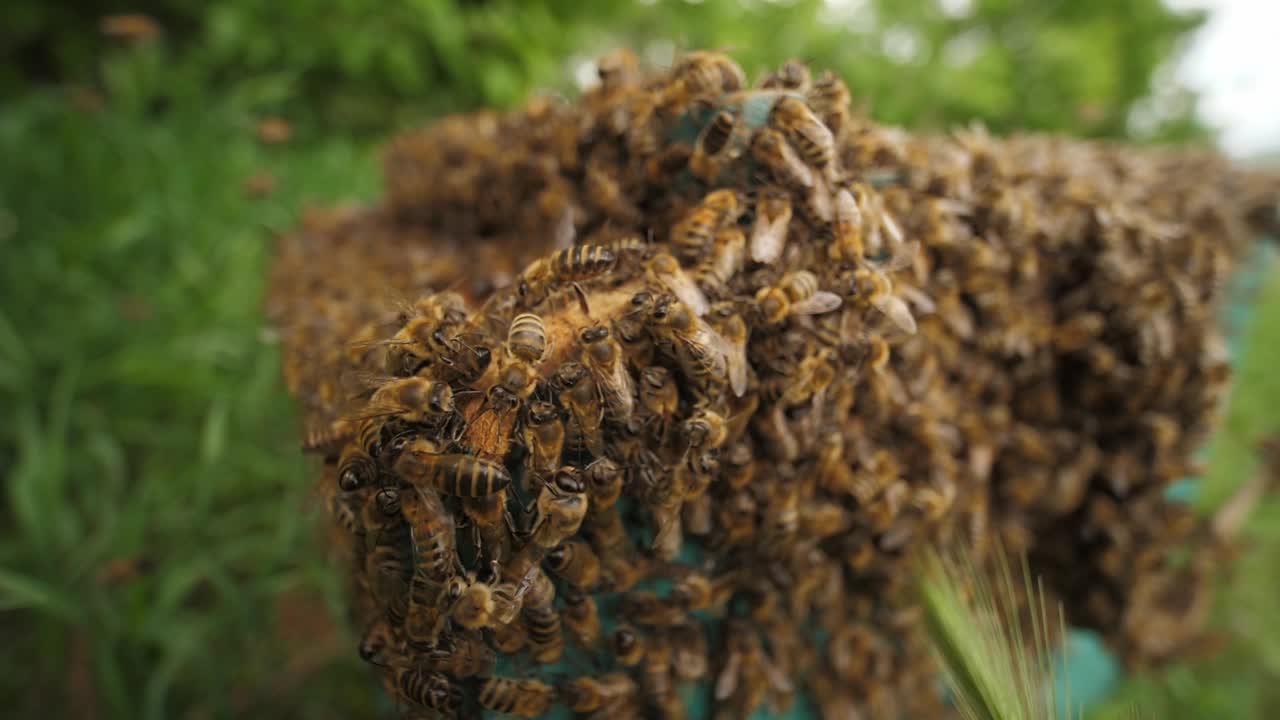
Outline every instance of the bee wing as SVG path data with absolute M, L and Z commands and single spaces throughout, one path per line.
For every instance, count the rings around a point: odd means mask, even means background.
M 910 267 L 914 261 L 920 246 L 919 241 L 902 242 L 896 247 L 893 253 L 876 265 L 877 269 L 886 273 L 892 272 Z
M 634 400 L 635 390 L 633 381 L 625 366 L 624 361 L 620 360 L 614 364 L 610 386 L 616 394 L 624 409 L 625 414 L 629 417 L 634 407 Z
M 895 295 L 887 295 L 874 301 L 874 306 L 887 316 L 899 329 L 908 334 L 915 334 L 917 330 L 917 324 L 910 310 L 904 301 Z
M 662 281 L 681 302 L 685 303 L 696 316 L 701 317 L 705 315 L 709 309 L 709 302 L 704 294 L 697 286 L 690 277 L 681 270 L 677 270 L 676 272 L 662 275 Z
M 904 234 L 896 220 L 890 212 L 882 209 L 881 214 L 881 221 L 888 238 L 890 245 L 895 248 L 901 247 L 904 242 Z
M 557 221 L 553 234 L 554 245 L 553 251 L 569 248 L 573 246 L 576 233 L 574 210 L 572 204 L 568 204 Z
M 842 297 L 831 292 L 819 290 L 809 297 L 791 305 L 791 313 L 795 315 L 818 315 L 833 311 L 839 308 L 842 303 Z
M 758 214 L 753 228 L 750 244 L 750 254 L 753 261 L 760 263 L 771 263 L 777 260 L 781 255 L 785 245 L 789 219 L 788 215 L 780 215 L 774 218 L 768 218 L 763 214 Z
M 722 701 L 732 696 L 737 689 L 742 659 L 740 653 L 735 652 L 730 654 L 727 662 L 717 677 L 714 690 L 716 701 Z
M 936 305 L 930 296 L 918 288 L 909 286 L 905 286 L 900 289 L 899 293 L 906 301 L 915 306 L 920 313 L 925 315 L 932 314 L 936 311 Z

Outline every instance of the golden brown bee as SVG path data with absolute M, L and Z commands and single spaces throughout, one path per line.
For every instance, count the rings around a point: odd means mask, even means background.
M 478 697 L 479 704 L 486 709 L 518 717 L 531 718 L 539 717 L 549 711 L 556 695 L 554 687 L 535 679 L 518 679 L 494 676 L 485 679 L 480 686 Z
M 611 645 L 614 656 L 618 663 L 625 667 L 636 667 L 645 658 L 646 640 L 634 627 L 624 623 L 617 626 L 611 637 Z
M 545 300 L 551 290 L 559 284 L 587 280 L 607 273 L 615 265 L 616 257 L 610 248 L 591 245 L 578 245 L 571 248 L 561 249 L 550 256 L 539 259 L 524 270 L 516 284 L 518 300 L 521 307 L 533 307 Z
M 378 617 L 366 629 L 360 641 L 358 648 L 358 653 L 361 659 L 374 665 L 385 667 L 389 666 L 395 658 L 401 654 L 403 643 L 398 640 L 392 627 L 385 617 Z
M 362 420 L 382 420 L 393 418 L 407 423 L 420 424 L 433 428 L 441 428 L 454 412 L 453 393 L 449 385 L 418 377 L 391 379 L 376 390 L 364 411 L 359 415 Z
M 768 172 L 769 176 L 784 188 L 807 190 L 815 186 L 815 178 L 809 166 L 804 163 L 782 133 L 767 127 L 757 130 L 751 145 L 752 157 Z
M 456 679 L 463 679 L 473 677 L 486 677 L 491 675 L 496 665 L 497 655 L 487 644 L 482 634 L 475 630 L 451 632 L 450 640 L 446 645 L 433 648 L 427 652 L 427 666 L 432 670 L 446 673 Z
M 800 60 L 793 58 L 788 60 L 775 72 L 765 77 L 759 86 L 764 89 L 787 90 L 802 93 L 807 93 L 811 85 L 811 75 L 807 66 Z
M 505 489 L 510 483 L 511 479 L 504 466 L 467 455 L 437 453 L 434 445 L 423 439 L 416 439 L 407 446 L 396 462 L 395 471 L 397 475 L 415 486 L 433 489 L 444 494 L 462 497 L 480 497 L 494 494 Z
M 684 81 L 690 94 L 716 96 L 726 93 L 736 92 L 746 87 L 746 78 L 741 68 L 729 57 L 720 53 L 704 51 L 695 51 L 686 54 L 676 63 L 671 72 L 673 79 Z
M 736 190 L 722 189 L 709 193 L 678 223 L 671 230 L 671 241 L 680 257 L 687 260 L 695 260 L 701 257 L 712 244 L 716 234 L 723 226 L 736 220 L 742 211 L 741 203 Z
M 541 318 L 537 315 L 530 313 L 524 313 L 516 316 L 509 327 L 506 348 L 510 356 L 527 363 L 535 365 L 541 361 L 547 349 L 546 328 Z
M 679 393 L 678 388 L 668 369 L 660 366 L 650 366 L 641 371 L 639 378 L 638 395 L 641 406 L 653 419 L 658 426 L 656 434 L 659 439 L 665 435 L 665 429 L 677 410 L 679 403 Z
M 667 720 L 686 717 L 683 704 L 677 693 L 672 671 L 672 655 L 670 643 L 665 633 L 659 632 L 649 636 L 646 640 L 645 654 L 641 671 L 640 684 L 646 699 L 658 712 L 658 716 Z
M 611 336 L 607 326 L 595 325 L 579 332 L 579 340 L 582 346 L 581 362 L 591 374 L 600 393 L 606 415 L 612 422 L 625 423 L 634 409 L 634 385 L 625 365 L 622 348 Z
M 518 589 L 511 583 L 492 584 L 455 577 L 448 584 L 444 593 L 452 620 L 467 629 L 475 629 L 500 627 L 513 621 L 521 607 L 521 600 L 517 597 Z
M 597 513 L 614 507 L 621 494 L 623 482 L 622 472 L 617 463 L 608 458 L 598 458 L 588 465 L 584 472 L 584 477 L 589 495 L 589 512 Z
M 546 664 L 553 664 L 561 659 L 564 649 L 564 641 L 562 633 L 562 620 L 560 614 L 548 604 L 531 606 L 527 603 L 520 615 L 528 636 L 531 654 L 535 661 Z
M 523 428 L 524 444 L 528 452 L 525 460 L 527 472 L 526 492 L 536 492 L 537 486 L 532 484 L 548 477 L 559 467 L 565 440 L 565 427 L 559 411 L 552 402 L 538 401 L 528 407 L 526 421 Z
M 588 676 L 581 676 L 567 681 L 560 686 L 560 694 L 571 711 L 582 713 L 588 713 L 612 708 L 621 704 L 636 695 L 637 687 L 633 679 L 626 673 L 608 673 L 598 677 Z
M 562 543 L 549 551 L 546 558 L 547 568 L 572 585 L 580 588 L 592 589 L 600 578 L 600 566 L 599 559 L 589 545 L 582 541 L 572 539 Z
M 500 359 L 496 381 L 488 390 L 486 394 L 487 407 L 492 409 L 500 418 L 518 409 L 535 391 L 541 378 L 532 364 L 513 356 L 509 355 Z
M 454 538 L 454 524 L 452 515 L 447 512 L 435 491 L 430 489 L 415 488 L 408 494 L 408 502 L 402 502 L 402 512 L 409 527 L 414 554 L 416 571 L 426 578 L 442 583 L 453 575 L 456 560 Z
M 850 112 L 851 94 L 845 83 L 831 71 L 824 71 L 814 83 L 806 98 L 819 118 L 835 137 L 839 138 L 851 124 Z
M 378 476 L 378 467 L 375 459 L 356 444 L 349 444 L 344 449 L 338 461 L 337 470 L 338 484 L 340 489 L 346 492 L 350 492 L 374 483 Z
M 530 543 L 549 551 L 577 532 L 585 518 L 588 506 L 587 488 L 577 468 L 567 466 L 560 469 L 551 480 L 545 484 L 537 499 L 537 519 Z
M 750 259 L 756 263 L 772 264 L 780 258 L 786 246 L 787 234 L 793 211 L 790 194 L 782 188 L 775 186 L 768 186 L 760 191 L 757 201 L 755 218 L 750 239 Z
M 861 210 L 849 189 L 841 189 L 836 194 L 834 201 L 832 226 L 833 244 L 830 253 L 833 259 L 842 259 L 848 261 L 860 261 L 866 252 L 863 243 Z
M 564 601 L 563 624 L 575 642 L 583 648 L 591 649 L 595 647 L 601 636 L 602 629 L 596 599 L 580 588 L 570 585 L 563 594 Z
M 700 133 L 689 161 L 689 170 L 697 177 L 710 183 L 719 175 L 722 161 L 720 155 L 733 134 L 736 123 L 735 115 L 728 111 L 719 111 Z
M 717 232 L 711 251 L 700 265 L 694 269 L 693 274 L 695 282 L 705 295 L 720 296 L 727 294 L 727 285 L 743 266 L 746 254 L 746 236 L 736 227 L 728 227 Z
M 602 426 L 604 418 L 604 409 L 600 392 L 589 372 L 582 364 L 575 361 L 569 361 L 561 365 L 556 374 L 555 383 L 559 390 L 560 404 L 568 410 L 571 421 L 570 428 L 577 441 L 577 447 L 585 447 L 587 451 L 596 456 L 603 456 L 605 449 Z
M 727 658 L 716 678 L 713 696 L 719 701 L 726 702 L 738 716 L 748 716 L 763 703 L 766 695 L 771 691 L 787 694 L 795 691 L 794 683 L 776 667 L 766 654 L 755 628 L 740 620 L 734 620 L 729 623 L 726 636 Z
M 408 666 L 401 665 L 394 669 L 394 683 L 400 695 L 408 701 L 423 707 L 449 714 L 455 713 L 461 705 L 463 700 L 461 688 L 451 683 L 446 676 L 440 673 L 430 673 Z
M 772 325 L 779 324 L 791 316 L 824 314 L 839 308 L 842 303 L 842 298 L 834 293 L 819 289 L 818 278 L 810 271 L 800 270 L 787 273 L 776 286 L 762 288 L 756 295 L 755 304 L 765 323 Z
M 685 453 L 690 454 L 695 454 L 718 448 L 728 439 L 728 427 L 723 416 L 705 407 L 696 409 L 681 425 L 680 437 L 687 443 Z
M 614 336 L 619 342 L 628 361 L 633 367 L 640 368 L 652 365 L 654 348 L 648 326 L 655 299 L 653 293 L 643 291 L 633 295 L 622 314 L 613 321 Z
M 724 457 L 722 479 L 729 487 L 735 490 L 740 490 L 751 484 L 755 474 L 755 463 L 750 444 L 743 442 L 734 443 Z
M 619 48 L 606 53 L 597 59 L 597 73 L 602 91 L 610 93 L 635 86 L 638 82 L 640 74 L 639 60 L 634 52 L 627 48 Z
M 797 149 L 801 158 L 811 166 L 822 171 L 830 178 L 834 170 L 835 158 L 835 144 L 831 132 L 802 100 L 794 97 L 785 96 L 778 99 L 771 110 L 769 118 L 770 126 L 780 131 Z
M 646 275 L 656 288 L 664 287 L 692 309 L 697 316 L 704 315 L 708 307 L 708 301 L 691 276 L 684 271 L 675 257 L 667 253 L 659 253 L 650 259 L 646 265 Z
M 738 356 L 738 350 L 692 312 L 689 307 L 673 296 L 663 296 L 656 302 L 652 315 L 652 328 L 656 335 L 673 347 L 686 377 L 701 384 L 729 381 L 729 356 Z M 740 396 L 739 387 L 745 391 L 745 378 L 739 378 L 743 382 L 735 383 L 734 393 Z

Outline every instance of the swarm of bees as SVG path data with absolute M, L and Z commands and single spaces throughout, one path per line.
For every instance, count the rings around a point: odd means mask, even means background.
M 648 71 L 625 49 L 599 59 L 599 83 L 576 103 L 537 97 L 521 111 L 456 116 L 393 141 L 385 155 L 387 197 L 379 208 L 314 211 L 279 245 L 268 310 L 282 337 L 286 379 L 307 417 L 304 447 L 325 461 L 320 482 L 350 574 L 353 618 L 363 633 L 358 653 L 378 670 L 389 694 L 412 716 L 543 715 L 561 707 L 586 718 L 684 718 L 705 703 L 717 719 L 788 710 L 803 697 L 821 718 L 947 717 L 921 627 L 911 565 L 915 550 L 940 541 L 1026 553 L 1077 624 L 1098 628 L 1132 665 L 1162 661 L 1194 644 L 1205 604 L 1168 588 L 1207 588 L 1208 567 L 1178 567 L 1179 547 L 1214 542 L 1212 531 L 1164 491 L 1194 469 L 1189 457 L 1205 435 L 1229 378 L 1213 315 L 1232 264 L 1264 224 L 1275 222 L 1275 182 L 1239 173 L 1213 155 L 1146 151 L 1037 136 L 994 140 L 978 128 L 919 138 L 854 115 L 844 82 L 791 61 L 753 86 L 729 57 L 692 51 L 665 72 Z M 1144 641 L 1170 624 L 1180 629 L 1156 642 Z

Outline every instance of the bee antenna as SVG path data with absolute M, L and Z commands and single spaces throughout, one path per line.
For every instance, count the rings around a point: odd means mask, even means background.
M 587 317 L 591 317 L 591 313 L 588 298 L 582 287 L 576 281 L 571 284 L 583 312 Z

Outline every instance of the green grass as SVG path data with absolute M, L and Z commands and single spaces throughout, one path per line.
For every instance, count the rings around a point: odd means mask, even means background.
M 253 120 L 233 105 L 148 84 L 157 67 L 140 64 L 113 68 L 112 93 L 101 112 L 82 113 L 54 92 L 27 97 L 0 109 L 0 408 L 0 467 L 5 479 L 0 531 L 0 687 L 8 717 L 220 717 L 235 714 L 334 717 L 364 690 L 365 675 L 347 652 L 351 641 L 316 638 L 306 654 L 283 642 L 340 613 L 339 586 L 315 545 L 315 513 L 306 510 L 309 486 L 289 402 L 282 388 L 276 348 L 266 341 L 260 307 L 273 234 L 293 225 L 303 203 L 374 195 L 377 166 L 368 148 L 305 137 L 283 147 L 263 147 L 253 139 Z M 102 576 L 115 562 L 144 560 L 154 568 L 136 580 L 110 583 Z M 248 198 L 242 183 L 259 171 L 277 176 L 278 192 L 265 200 Z M 302 689 L 281 697 L 280 677 L 306 682 Z M 282 604 L 295 606 L 289 623 L 278 623 Z
M 0 518 L 0 688 L 7 717 L 171 718 L 368 716 L 380 695 L 353 654 L 354 641 L 329 621 L 342 618 L 339 582 L 318 548 L 306 465 L 297 450 L 297 426 L 281 384 L 277 351 L 262 331 L 261 300 L 273 234 L 293 225 L 305 201 L 323 204 L 377 195 L 373 148 L 313 135 L 301 111 L 293 143 L 264 148 L 253 139 L 254 120 L 235 96 L 213 101 L 196 84 L 174 77 L 157 56 L 140 55 L 105 67 L 106 106 L 97 112 L 81 112 L 61 94 L 46 91 L 0 107 L 0 474 L 5 479 Z M 1280 630 L 1270 616 L 1280 576 L 1280 507 L 1270 504 L 1255 523 L 1260 548 L 1241 563 L 1223 622 L 1238 638 L 1221 659 L 1126 684 L 1116 707 L 1137 699 L 1148 717 L 1240 717 L 1280 707 Z M 1203 501 L 1211 505 L 1251 471 L 1251 445 L 1263 430 L 1279 425 L 1280 275 L 1267 285 L 1224 433 L 1216 440 Z M 247 197 L 242 184 L 260 171 L 275 175 L 279 189 L 265 200 Z M 137 560 L 152 566 L 137 578 L 111 582 L 104 575 L 119 563 Z

